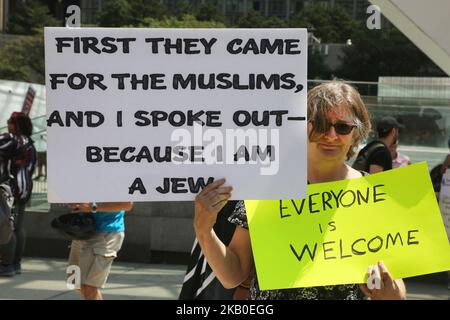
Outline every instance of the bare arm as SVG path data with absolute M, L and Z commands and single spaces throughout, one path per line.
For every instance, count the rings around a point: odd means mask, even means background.
M 117 212 L 122 210 L 126 211 L 130 211 L 133 207 L 133 203 L 131 202 L 113 202 L 109 203 L 96 203 L 97 208 L 96 211 L 101 212 Z M 74 211 L 79 212 L 91 212 L 92 210 L 92 204 L 90 203 L 73 203 L 75 204 L 71 204 L 67 205 Z
M 198 194 L 195 201 L 195 208 L 194 227 L 198 241 L 207 260 L 212 269 L 222 284 L 226 288 L 231 288 L 235 287 L 248 278 L 253 264 L 249 235 L 248 231 L 240 227 L 237 227 L 228 248 L 223 244 L 214 232 L 213 227 L 219 212 L 227 202 L 231 195 L 232 187 L 222 187 L 225 181 L 224 179 L 220 179 L 209 185 Z
M 97 211 L 102 212 L 115 212 L 123 210 L 126 211 L 131 211 L 133 207 L 133 202 L 112 202 L 110 203 L 96 203 L 97 207 Z

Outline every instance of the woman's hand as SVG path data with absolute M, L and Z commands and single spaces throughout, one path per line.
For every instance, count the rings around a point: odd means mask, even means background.
M 381 260 L 378 265 L 380 271 L 381 281 L 381 289 L 369 289 L 366 284 L 360 284 L 360 288 L 364 294 L 372 300 L 402 300 L 406 299 L 406 289 L 402 279 L 393 280 L 387 268 Z
M 197 236 L 205 232 L 207 233 L 211 231 L 216 221 L 218 212 L 224 207 L 231 195 L 232 187 L 230 186 L 223 186 L 226 179 L 222 178 L 206 186 L 195 198 L 195 209 L 194 226 Z

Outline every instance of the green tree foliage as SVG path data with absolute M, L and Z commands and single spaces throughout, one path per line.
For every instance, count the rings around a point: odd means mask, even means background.
M 28 1 L 26 4 L 21 1 L 16 1 L 14 13 L 9 19 L 8 24 L 8 33 L 12 34 L 27 35 L 31 35 L 39 33 L 44 26 L 62 26 L 62 21 L 58 21 L 57 19 L 50 15 L 48 7 L 38 1 Z
M 158 19 L 162 19 L 163 17 L 168 15 L 168 10 L 166 6 L 162 4 L 159 0 L 132 0 L 128 2 L 131 8 L 131 15 L 130 19 L 133 26 L 137 26 L 146 18 L 150 17 Z
M 242 28 L 284 28 L 288 27 L 287 22 L 277 17 L 264 17 L 261 13 L 252 10 L 245 15 L 240 18 L 237 23 L 237 27 Z M 324 63 L 324 60 L 320 53 L 309 46 L 308 49 L 308 79 L 329 79 L 331 72 Z
M 251 10 L 245 15 L 241 16 L 237 22 L 236 27 L 241 28 L 285 28 L 288 26 L 287 22 L 275 16 L 267 17 L 256 11 Z
M 350 38 L 357 25 L 341 6 L 336 5 L 332 7 L 330 6 L 325 6 L 318 4 L 306 7 L 291 19 L 289 25 L 294 28 L 306 28 L 316 36 L 322 40 L 322 42 L 335 43 L 342 43 Z
M 8 42 L 4 45 L 0 51 L 0 78 L 4 79 L 44 84 L 45 80 L 44 51 L 44 40 L 43 33 L 41 32 L 32 36 L 23 36 Z
M 203 4 L 194 5 L 187 1 L 180 2 L 170 10 L 158 0 L 109 0 L 98 16 L 98 24 L 103 27 L 111 27 L 138 26 L 147 25 L 150 18 L 154 21 L 169 21 L 176 24 L 183 23 L 186 16 L 194 17 L 199 21 L 216 21 L 220 23 L 225 23 L 225 17 L 214 2 L 207 2 Z
M 149 18 L 145 18 L 143 22 L 138 26 L 141 27 L 164 28 L 225 28 L 225 25 L 223 23 L 214 21 L 200 21 L 196 19 L 193 15 L 186 14 L 179 18 L 172 16 L 161 19 Z
M 308 79 L 330 79 L 331 75 L 331 70 L 325 65 L 323 56 L 312 46 L 308 46 L 308 76 L 307 74 Z
M 363 28 L 354 33 L 352 40 L 352 45 L 345 49 L 341 68 L 336 71 L 336 75 L 341 78 L 363 81 L 378 81 L 378 76 L 445 76 L 445 74 L 422 52 L 398 30 L 394 28 L 384 28 L 380 30 L 370 30 Z
M 214 2 L 208 2 L 206 3 L 201 5 L 196 9 L 195 14 L 197 20 L 202 21 L 215 21 L 223 23 L 225 23 L 225 17 L 222 11 L 220 11 L 216 3 Z
M 176 6 L 172 7 L 170 11 L 169 9 L 169 14 L 178 18 L 180 18 L 183 16 L 188 14 L 195 15 L 195 10 L 194 6 L 188 1 L 187 0 L 183 1 L 177 2 Z
M 106 3 L 98 17 L 99 25 L 102 27 L 119 27 L 123 26 L 132 25 L 134 19 L 133 14 L 132 7 L 128 1 L 124 0 L 111 0 Z

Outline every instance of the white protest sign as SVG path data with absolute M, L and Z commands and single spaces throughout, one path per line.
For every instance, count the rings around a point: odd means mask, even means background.
M 304 197 L 306 193 L 306 143 L 307 29 L 159 29 L 45 28 L 48 150 L 48 201 L 52 203 L 91 201 L 105 202 L 116 201 L 167 201 L 190 200 L 209 182 L 224 176 L 233 188 L 233 199 L 275 199 Z
M 449 241 L 450 241 L 450 170 L 447 169 L 443 176 L 441 184 L 441 187 L 439 195 L 439 205 L 443 220 Z

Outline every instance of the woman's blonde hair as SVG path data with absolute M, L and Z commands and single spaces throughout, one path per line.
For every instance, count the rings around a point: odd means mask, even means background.
M 308 121 L 313 124 L 313 128 L 309 136 L 310 140 L 320 134 L 324 133 L 324 128 L 326 128 L 328 123 L 327 114 L 334 109 L 342 106 L 347 108 L 351 115 L 356 126 L 355 131 L 354 140 L 347 154 L 347 159 L 350 159 L 355 153 L 355 149 L 368 135 L 371 129 L 370 115 L 357 90 L 352 86 L 341 81 L 334 81 L 321 84 L 308 91 L 307 100 L 307 113 Z

